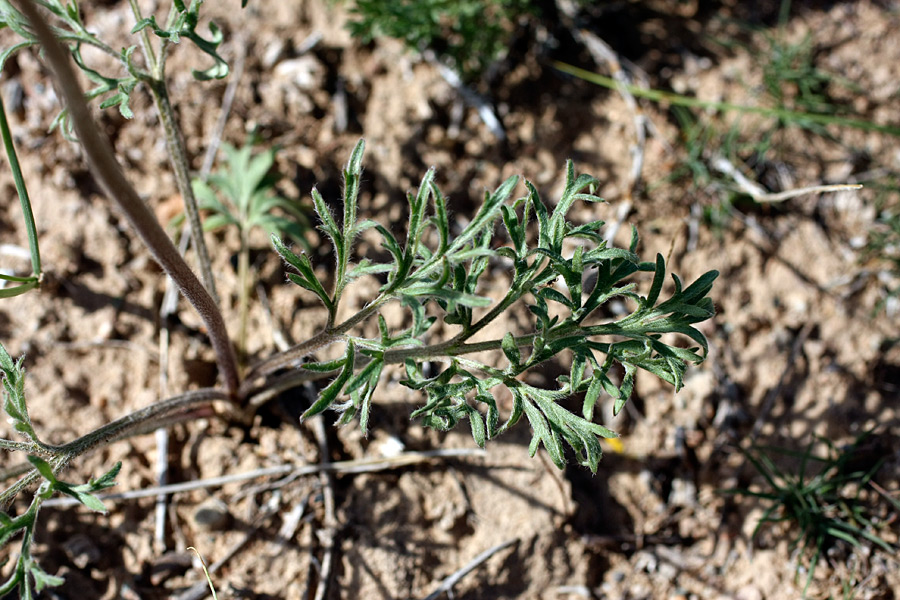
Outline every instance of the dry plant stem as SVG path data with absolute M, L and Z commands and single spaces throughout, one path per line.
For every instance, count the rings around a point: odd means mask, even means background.
M 808 194 L 842 191 L 851 191 L 863 188 L 862 184 L 839 184 L 817 185 L 787 190 L 776 193 L 769 193 L 757 183 L 748 179 L 728 160 L 720 155 L 714 155 L 710 161 L 713 168 L 732 178 L 743 193 L 748 194 L 756 203 L 776 203 L 785 201 L 792 198 Z
M 221 487 L 228 484 L 243 482 L 264 477 L 305 476 L 319 473 L 325 470 L 341 474 L 350 474 L 371 473 L 395 469 L 433 461 L 438 459 L 472 457 L 486 457 L 486 451 L 480 449 L 464 448 L 416 452 L 407 452 L 394 457 L 380 457 L 306 465 L 281 465 L 230 475 L 125 492 L 96 495 L 103 501 L 131 500 L 150 497 L 160 494 L 168 495 L 204 489 Z M 43 502 L 42 507 L 57 507 L 72 506 L 79 503 L 76 499 L 68 497 L 56 497 Z
M 589 31 L 576 30 L 578 35 L 597 63 L 606 62 L 614 79 L 617 83 L 617 90 L 631 113 L 635 132 L 635 143 L 631 150 L 633 159 L 625 200 L 630 202 L 633 193 L 640 182 L 644 159 L 644 152 L 648 119 L 627 87 L 633 83 L 622 67 L 616 54 L 608 44 Z
M 256 289 L 257 296 L 264 313 L 266 315 L 268 328 L 274 345 L 279 352 L 283 352 L 290 348 L 290 344 L 280 322 L 276 321 L 272 313 L 271 307 L 264 287 L 260 284 L 257 284 Z
M 442 77 L 461 97 L 464 103 L 475 108 L 482 121 L 499 141 L 504 141 L 507 137 L 502 123 L 488 102 L 472 89 L 465 85 L 457 72 L 442 63 L 431 50 L 425 50 L 421 55 L 436 68 Z
M 178 292 L 171 277 L 166 277 L 166 290 L 160 308 L 159 353 L 159 398 L 168 397 L 168 380 L 170 329 L 170 317 L 177 309 Z M 161 486 L 168 483 L 168 449 L 169 433 L 167 428 L 161 428 L 156 431 L 157 452 L 157 471 L 158 477 L 157 484 Z M 155 513 L 155 525 L 154 534 L 157 547 L 162 551 L 166 549 L 165 536 L 165 526 L 169 512 L 167 498 L 161 494 L 156 498 Z M 190 232 L 186 225 L 178 246 L 179 255 L 185 256 L 190 238 Z
M 452 599 L 452 588 L 465 576 L 498 552 L 513 545 L 519 541 L 518 539 L 512 539 L 495 546 L 481 553 L 460 569 L 445 579 L 441 584 L 438 589 L 425 598 L 425 600 L 436 600 L 446 593 Z
M 68 107 L 74 128 L 81 143 L 92 172 L 108 196 L 117 202 L 155 259 L 176 283 L 181 291 L 198 312 L 207 328 L 228 395 L 235 397 L 239 386 L 239 377 L 235 356 L 218 306 L 185 262 L 152 213 L 125 177 L 116 159 L 109 141 L 99 133 L 99 128 L 93 121 L 70 63 L 70 58 L 60 45 L 30 0 L 17 0 L 16 4 L 31 23 L 41 43 L 46 58 Z
M 335 513 L 335 505 L 333 479 L 332 473 L 326 470 L 319 472 L 319 477 L 323 492 L 324 516 L 322 528 L 316 533 L 323 547 L 323 554 L 319 571 L 319 579 L 314 600 L 325 600 L 332 569 L 334 550 L 334 540 L 338 523 Z M 329 463 L 329 452 L 323 416 L 315 417 L 311 423 L 319 448 L 320 461 L 323 465 Z

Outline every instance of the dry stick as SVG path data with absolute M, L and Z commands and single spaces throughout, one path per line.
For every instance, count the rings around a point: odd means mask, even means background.
M 267 319 L 268 328 L 274 345 L 279 352 L 285 352 L 292 346 L 280 322 L 276 320 L 271 308 L 266 291 L 262 284 L 258 284 L 256 289 L 260 304 Z
M 323 548 L 323 556 L 320 564 L 319 579 L 314 600 L 324 600 L 326 596 L 333 563 L 334 547 L 334 540 L 338 523 L 335 514 L 335 507 L 333 477 L 331 472 L 323 470 L 319 473 L 319 477 L 323 492 L 324 515 L 323 526 L 316 532 Z M 319 415 L 312 420 L 311 424 L 318 444 L 321 464 L 327 464 L 329 452 L 323 416 Z
M 747 178 L 729 161 L 721 155 L 714 155 L 710 160 L 712 167 L 733 179 L 741 191 L 750 196 L 756 203 L 777 203 L 802 195 L 836 191 L 855 190 L 861 189 L 864 185 L 858 184 L 840 184 L 818 185 L 794 189 L 776 193 L 768 193 L 763 187 Z
M 70 58 L 58 42 L 31 0 L 16 0 L 17 5 L 29 21 L 41 43 L 46 59 L 68 108 L 72 123 L 83 148 L 92 173 L 108 197 L 117 203 L 154 258 L 179 287 L 181 291 L 198 312 L 207 329 L 228 394 L 235 400 L 240 383 L 235 356 L 218 306 L 183 259 L 150 210 L 125 177 L 107 138 L 100 134 L 100 129 L 91 116 L 71 65 Z
M 297 465 L 289 464 L 259 469 L 244 473 L 223 476 L 119 493 L 97 494 L 97 497 L 104 501 L 131 500 L 155 496 L 159 494 L 173 494 L 217 487 L 264 477 L 291 475 L 302 476 L 315 474 L 325 471 L 343 474 L 355 474 L 385 471 L 423 463 L 437 459 L 471 457 L 483 457 L 487 455 L 482 449 L 443 449 L 434 451 L 408 452 L 394 457 L 380 457 L 306 465 Z M 60 507 L 80 504 L 76 499 L 68 497 L 60 497 L 46 500 L 41 507 Z
M 591 32 L 573 28 L 573 34 L 588 50 L 596 64 L 607 64 L 613 78 L 616 82 L 616 90 L 624 101 L 632 116 L 635 137 L 635 141 L 631 148 L 632 162 L 629 178 L 623 201 L 618 208 L 615 222 L 608 227 L 603 237 L 610 246 L 616 234 L 633 207 L 633 194 L 640 183 L 644 160 L 644 152 L 649 121 L 629 89 L 633 82 L 621 65 L 618 56 L 608 44 Z M 566 6 L 565 2 L 559 2 L 561 7 Z
M 453 587 L 465 576 L 498 552 L 517 543 L 519 540 L 515 538 L 492 547 L 477 556 L 471 561 L 460 569 L 445 579 L 435 591 L 425 598 L 425 600 L 437 600 L 442 594 L 446 593 L 450 595 Z
M 626 204 L 631 205 L 633 193 L 640 182 L 644 160 L 644 150 L 646 142 L 646 133 L 652 129 L 649 121 L 629 89 L 635 85 L 628 73 L 623 69 L 618 55 L 605 41 L 587 29 L 578 28 L 574 24 L 577 19 L 577 7 L 570 0 L 557 0 L 556 4 L 559 11 L 572 21 L 571 33 L 575 39 L 584 45 L 597 65 L 606 64 L 616 85 L 616 90 L 622 98 L 632 115 L 635 137 L 635 142 L 630 151 L 633 158 L 626 195 Z M 621 221 L 613 229 L 618 229 Z M 606 240 L 611 243 L 611 237 Z
M 161 486 L 168 484 L 168 474 L 169 432 L 167 428 L 160 428 L 155 431 L 156 451 L 156 476 L 157 484 Z M 154 510 L 154 540 L 157 550 L 161 552 L 166 551 L 165 534 L 167 512 L 167 499 L 165 495 L 159 494 L 156 499 Z
M 632 116 L 635 133 L 635 143 L 631 150 L 633 160 L 629 180 L 629 186 L 626 197 L 629 202 L 632 194 L 640 181 L 644 159 L 644 151 L 648 119 L 643 112 L 629 89 L 633 83 L 621 65 L 618 57 L 612 48 L 598 36 L 586 30 L 576 30 L 575 34 L 586 47 L 596 63 L 607 63 L 612 76 L 617 84 L 616 89 L 624 101 Z
M 504 141 L 507 137 L 502 123 L 487 100 L 469 87 L 464 84 L 458 73 L 441 62 L 431 50 L 425 50 L 422 54 L 426 61 L 434 66 L 445 81 L 458 93 L 465 103 L 475 108 L 482 121 L 499 141 Z
M 170 339 L 169 318 L 177 309 L 177 289 L 173 284 L 171 277 L 166 277 L 166 288 L 160 308 L 159 355 L 160 364 L 159 369 L 159 388 L 161 397 L 166 397 L 168 393 L 169 343 Z M 168 449 L 169 433 L 167 428 L 158 428 L 155 433 L 157 445 L 157 486 L 165 486 L 168 482 Z M 167 507 L 167 500 L 165 494 L 159 494 L 157 498 L 154 519 L 155 523 L 154 534 L 158 548 L 165 551 L 165 525 L 168 512 Z M 183 257 L 190 241 L 189 226 L 187 223 L 180 239 L 178 250 Z

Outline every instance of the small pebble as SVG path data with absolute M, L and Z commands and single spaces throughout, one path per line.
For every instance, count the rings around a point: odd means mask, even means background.
M 224 530 L 231 522 L 231 515 L 226 504 L 215 498 L 209 498 L 195 508 L 192 517 L 194 522 L 200 529 L 208 531 Z

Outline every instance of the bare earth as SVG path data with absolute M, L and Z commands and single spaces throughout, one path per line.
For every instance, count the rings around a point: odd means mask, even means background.
M 860 243 L 875 225 L 879 202 L 898 193 L 877 188 L 801 197 L 776 205 L 743 204 L 721 225 L 708 225 L 698 215 L 722 202 L 729 190 L 670 177 L 683 159 L 678 127 L 665 106 L 642 105 L 658 132 L 646 141 L 643 178 L 615 242 L 626 245 L 631 223 L 640 229 L 642 257 L 661 252 L 684 281 L 715 268 L 722 273 L 713 290 L 718 316 L 701 326 L 711 345 L 709 360 L 690 371 L 680 394 L 647 373 L 640 374 L 629 408 L 613 419 L 611 405 L 601 411 L 603 423 L 622 434 L 621 445 L 609 445 L 596 476 L 574 465 L 560 473 L 544 455 L 529 459 L 526 422 L 477 454 L 332 477 L 262 478 L 173 495 L 167 508 L 165 547 L 154 541 L 154 498 L 111 501 L 108 517 L 66 506 L 43 510 L 37 555 L 46 571 L 66 576 L 65 586 L 44 593 L 47 598 L 173 598 L 204 578 L 186 547 L 196 547 L 209 564 L 227 559 L 212 577 L 221 598 L 304 598 L 316 587 L 321 561 L 332 558 L 327 598 L 425 598 L 482 551 L 510 541 L 452 587 L 454 598 L 729 598 L 745 600 L 799 598 L 806 578 L 788 544 L 797 533 L 786 524 L 766 527 L 751 541 L 762 504 L 719 492 L 731 488 L 765 489 L 764 481 L 735 447 L 752 441 L 801 451 L 818 434 L 840 445 L 873 428 L 874 458 L 886 459 L 875 480 L 897 499 L 900 476 L 900 353 L 897 305 L 883 300 L 896 276 L 879 260 L 861 260 Z M 523 174 L 549 199 L 563 188 L 565 159 L 601 179 L 608 204 L 583 207 L 574 218 L 615 222 L 628 193 L 634 132 L 631 112 L 618 94 L 560 74 L 532 50 L 518 57 L 488 90 L 509 136 L 500 142 L 432 67 L 390 40 L 363 46 L 348 37 L 341 9 L 324 2 L 252 2 L 241 12 L 237 2 L 208 2 L 203 11 L 225 30 L 222 54 L 232 63 L 245 57 L 223 140 L 239 145 L 256 128 L 267 146 L 279 145 L 280 192 L 308 205 L 314 183 L 329 200 L 339 197 L 341 168 L 359 137 L 367 141 L 361 211 L 402 229 L 406 213 L 405 195 L 432 164 L 457 220 L 471 216 L 480 196 L 512 174 Z M 59 444 L 160 398 L 159 309 L 165 278 L 87 173 L 79 148 L 47 129 L 59 107 L 35 52 L 13 58 L 0 81 L 35 210 L 47 280 L 42 290 L 0 302 L 0 340 L 13 356 L 25 355 L 32 420 L 46 440 Z M 708 15 L 688 2 L 642 2 L 644 19 L 632 25 L 642 50 L 609 36 L 605 40 L 649 74 L 651 87 L 667 87 L 708 100 L 751 103 L 763 77 L 752 46 L 723 50 L 703 37 L 728 37 L 743 14 L 727 5 Z M 848 100 L 861 117 L 880 124 L 900 124 L 900 5 L 866 0 L 796 5 L 784 35 L 818 45 L 817 65 L 858 85 Z M 180 482 L 324 460 L 310 427 L 297 421 L 311 394 L 301 389 L 274 401 L 249 428 L 202 420 L 173 428 L 169 444 L 169 482 Z M 827 182 L 851 182 L 900 171 L 900 139 L 882 134 L 829 126 L 834 141 L 793 128 L 777 137 L 778 176 L 760 182 L 775 191 Z M 466 430 L 437 435 L 407 417 L 421 399 L 398 384 L 390 373 L 376 395 L 368 439 L 353 426 L 336 430 L 326 418 L 330 461 L 386 456 L 394 452 L 477 448 Z M 108 110 L 101 118 L 136 186 L 165 223 L 181 209 L 149 97 L 140 93 L 131 122 Z M 258 360 L 275 352 L 275 330 L 296 342 L 318 331 L 324 315 L 312 296 L 286 283 L 282 264 L 260 234 L 252 258 L 272 311 L 252 302 L 250 354 Z M 821 560 L 807 595 L 812 598 L 842 597 L 842 584 L 859 598 L 894 598 L 900 587 L 897 560 L 867 543 L 858 549 L 839 544 Z M 205 66 L 207 58 L 185 46 L 170 57 L 171 89 L 195 169 L 212 140 L 227 82 L 194 83 L 189 67 Z M 183 300 L 170 339 L 167 395 L 214 383 L 215 365 L 198 317 Z M 117 491 L 156 486 L 156 439 L 147 436 L 114 445 L 81 460 L 64 477 L 77 482 L 124 461 Z M 228 324 L 236 329 L 235 235 L 208 235 Z M 0 169 L 2 243 L 28 247 L 10 174 Z M 124 46 L 132 18 L 126 2 L 106 2 L 101 14 L 87 11 L 93 29 L 113 28 Z M 882 537 L 897 543 L 897 513 L 884 510 Z M 1 266 L 25 271 L 28 263 L 4 250 Z M 347 303 L 360 305 L 374 289 L 363 282 Z M 502 294 L 506 276 L 499 268 L 487 294 Z M 493 331 L 517 330 L 516 312 Z M 562 58 L 592 68 L 585 53 Z M 739 127 L 752 140 L 754 121 L 746 118 Z M 328 523 L 326 505 L 333 492 L 335 520 Z M 769 29 L 745 37 L 761 46 Z M 681 6 L 677 17 L 661 18 L 669 5 Z M 319 248 L 323 276 L 330 255 Z

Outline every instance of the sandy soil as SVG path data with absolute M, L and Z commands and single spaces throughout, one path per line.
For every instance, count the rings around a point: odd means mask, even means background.
M 831 125 L 831 140 L 793 127 L 776 135 L 769 163 L 749 173 L 773 191 L 827 182 L 876 182 L 860 191 L 801 197 L 774 206 L 737 202 L 730 217 L 712 226 L 700 216 L 718 210 L 729 196 L 728 180 L 673 177 L 686 159 L 677 123 L 665 106 L 642 105 L 657 133 L 646 141 L 643 183 L 630 193 L 632 114 L 618 94 L 563 75 L 547 65 L 557 58 L 598 70 L 557 23 L 538 29 L 561 40 L 549 50 L 516 49 L 484 89 L 504 123 L 508 139 L 498 140 L 435 69 L 390 40 L 363 46 L 348 37 L 341 10 L 324 2 L 253 2 L 241 13 L 233 2 L 203 6 L 226 34 L 221 54 L 244 65 L 223 138 L 238 145 L 254 129 L 267 145 L 279 145 L 280 192 L 308 204 L 313 183 L 328 198 L 338 197 L 340 168 L 360 136 L 368 141 L 361 211 L 390 225 L 405 220 L 405 195 L 432 164 L 457 219 L 471 214 L 480 195 L 512 174 L 523 174 L 550 198 L 562 188 L 566 158 L 601 179 L 608 204 L 582 209 L 574 217 L 638 225 L 643 257 L 663 252 L 674 271 L 688 281 L 713 268 L 722 273 L 712 293 L 719 314 L 701 327 L 710 340 L 710 359 L 690 371 L 681 393 L 642 373 L 628 408 L 615 418 L 604 405 L 602 421 L 623 435 L 621 447 L 610 445 L 596 476 L 573 465 L 560 473 L 544 456 L 529 459 L 527 423 L 488 446 L 485 455 L 443 459 L 371 473 L 254 480 L 173 495 L 168 505 L 164 545 L 154 541 L 154 498 L 111 502 L 108 517 L 62 506 L 42 511 L 38 555 L 46 571 L 66 576 L 66 585 L 44 594 L 53 598 L 173 598 L 204 579 L 186 547 L 195 546 L 209 563 L 226 560 L 212 577 L 222 598 L 303 598 L 316 589 L 321 562 L 332 557 L 328 598 L 423 598 L 485 550 L 510 541 L 452 587 L 454 598 L 798 598 L 803 590 L 805 560 L 788 546 L 797 532 L 784 523 L 751 535 L 764 505 L 751 498 L 720 493 L 727 488 L 766 489 L 764 480 L 737 449 L 755 443 L 802 451 L 818 435 L 841 445 L 872 429 L 865 461 L 885 460 L 874 480 L 896 499 L 900 474 L 900 355 L 897 306 L 883 301 L 897 274 L 860 251 L 885 202 L 898 202 L 889 176 L 900 171 L 900 139 Z M 46 130 L 59 108 L 36 53 L 23 52 L 10 61 L 1 84 L 36 214 L 47 279 L 42 291 L 0 302 L 0 340 L 13 356 L 25 355 L 32 420 L 46 440 L 61 443 L 160 398 L 159 306 L 166 285 L 160 271 L 91 179 L 77 146 Z M 596 32 L 648 76 L 650 85 L 717 101 L 755 103 L 763 78 L 761 61 L 778 9 L 760 2 L 760 30 L 744 27 L 754 16 L 738 5 L 660 1 L 611 4 Z M 170 482 L 197 480 L 281 465 L 390 455 L 393 450 L 474 449 L 467 431 L 443 434 L 423 430 L 407 416 L 420 400 L 392 378 L 378 391 L 368 439 L 355 428 L 328 429 L 329 456 L 323 457 L 311 429 L 296 419 L 311 390 L 293 392 L 264 410 L 250 427 L 201 420 L 172 429 L 168 457 Z M 900 123 L 900 8 L 894 2 L 796 3 L 782 36 L 817 47 L 816 64 L 855 85 L 833 87 L 861 118 L 885 125 Z M 150 97 L 140 92 L 130 122 L 109 110 L 101 118 L 136 186 L 164 222 L 180 209 Z M 272 310 L 253 302 L 249 353 L 257 360 L 276 351 L 275 330 L 298 342 L 318 330 L 324 314 L 311 297 L 285 282 L 282 265 L 261 234 L 251 257 Z M 900 585 L 896 559 L 865 542 L 859 549 L 838 542 L 820 562 L 807 594 L 816 597 L 893 598 Z M 188 71 L 206 58 L 185 46 L 170 57 L 171 91 L 196 169 L 213 137 L 226 82 L 196 84 Z M 183 302 L 171 333 L 167 393 L 210 385 L 216 376 L 213 357 L 196 314 Z M 72 482 L 124 461 L 119 488 L 132 491 L 156 485 L 156 440 L 147 436 L 111 446 L 80 461 L 66 475 Z M 235 257 L 238 242 L 231 233 L 208 235 L 228 324 L 237 328 Z M 2 243 L 27 247 L 11 175 L 0 169 Z M 128 4 L 113 1 L 88 18 L 92 27 L 124 32 L 131 26 Z M 862 492 L 884 524 L 880 536 L 897 543 L 897 513 L 869 486 Z M 25 271 L 28 263 L 5 251 L 1 265 Z M 761 125 L 746 118 L 736 125 L 750 141 Z M 362 302 L 371 290 L 362 286 L 349 301 Z M 741 42 L 724 49 L 721 38 Z M 626 244 L 627 225 L 616 239 Z

